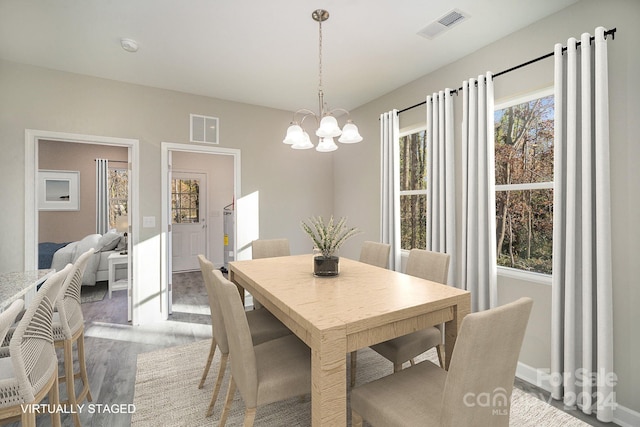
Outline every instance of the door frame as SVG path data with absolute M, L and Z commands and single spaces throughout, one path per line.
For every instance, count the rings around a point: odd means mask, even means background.
M 201 145 L 189 145 L 182 143 L 161 142 L 161 189 L 162 202 L 160 253 L 161 270 L 160 275 L 161 303 L 162 318 L 166 320 L 169 318 L 170 310 L 170 265 L 171 249 L 169 246 L 169 218 L 170 214 L 169 207 L 170 198 L 168 181 L 170 170 L 170 152 L 177 151 L 190 153 L 194 153 L 232 156 L 234 167 L 234 200 L 238 199 L 241 193 L 241 151 L 238 149 L 234 149 Z M 233 250 L 237 254 L 237 249 L 235 239 Z
M 139 283 L 137 275 L 141 270 L 139 257 L 135 256 L 137 245 L 139 241 L 139 209 L 139 139 L 134 139 L 51 131 L 26 129 L 25 134 L 25 192 L 24 266 L 25 270 L 33 270 L 38 268 L 38 241 L 39 212 L 37 204 L 38 184 L 38 149 L 39 141 L 43 140 L 100 145 L 107 145 L 124 147 L 128 149 L 128 159 L 130 164 L 129 175 L 130 190 L 128 206 L 130 219 L 128 244 L 131 261 L 129 269 L 129 308 L 132 324 L 137 324 L 137 308 L 139 304 L 134 284 Z

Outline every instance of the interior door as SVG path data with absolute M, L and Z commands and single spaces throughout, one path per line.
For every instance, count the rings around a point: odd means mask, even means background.
M 199 254 L 207 254 L 207 246 L 206 201 L 206 174 L 194 172 L 177 172 L 173 171 L 171 179 L 171 228 L 172 272 L 178 272 L 198 270 L 200 266 L 197 258 Z

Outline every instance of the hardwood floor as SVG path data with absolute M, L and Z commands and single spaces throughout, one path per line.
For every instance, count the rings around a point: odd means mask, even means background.
M 82 304 L 85 320 L 85 341 L 86 361 L 94 406 L 85 406 L 79 417 L 83 426 L 125 427 L 130 426 L 131 414 L 126 411 L 132 408 L 126 405 L 133 403 L 137 354 L 211 338 L 211 332 L 208 300 L 200 272 L 174 274 L 173 287 L 173 313 L 168 321 L 133 327 L 127 322 L 126 291 L 115 291 L 110 299 L 106 295 L 103 301 Z M 532 385 L 520 380 L 516 380 L 516 386 L 549 402 L 548 393 Z M 573 415 L 594 426 L 615 426 L 598 422 L 595 418 L 587 416 L 578 411 L 567 411 Z M 49 416 L 42 415 L 37 418 L 37 425 L 47 427 L 51 425 Z M 62 414 L 62 426 L 74 426 L 70 414 Z M 553 405 L 562 409 L 562 404 L 552 400 Z M 124 413 L 115 413 L 116 410 L 124 410 Z M 10 427 L 19 426 L 19 423 L 13 423 Z M 64 386 L 61 391 L 64 396 Z M 160 419 L 158 425 L 162 425 Z

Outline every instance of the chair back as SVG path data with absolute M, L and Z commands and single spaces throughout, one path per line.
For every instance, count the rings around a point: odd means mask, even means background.
M 60 322 L 65 339 L 70 339 L 74 333 L 84 326 L 84 319 L 81 304 L 81 289 L 83 276 L 88 263 L 90 259 L 94 254 L 94 249 L 92 248 L 81 254 L 72 266 L 61 288 L 56 304 L 56 309 L 60 316 Z
M 229 348 L 225 327 L 224 320 L 219 301 L 216 293 L 214 271 L 216 271 L 221 274 L 220 271 L 216 270 L 212 263 L 201 254 L 197 256 L 200 264 L 201 270 L 207 293 L 210 308 L 212 328 L 212 335 L 222 354 L 229 354 Z
M 441 420 L 441 426 L 481 425 L 486 426 L 508 426 L 512 390 L 518 358 L 533 302 L 531 298 L 521 298 L 514 302 L 492 309 L 467 315 L 463 320 L 453 353 L 444 387 Z
M 449 271 L 450 255 L 443 253 L 419 249 L 412 249 L 409 254 L 406 267 L 406 274 L 443 284 L 447 284 Z
M 285 238 L 279 239 L 264 239 L 254 240 L 252 243 L 252 259 L 268 258 L 272 257 L 289 256 L 290 252 L 289 240 Z
M 24 306 L 24 301 L 21 299 L 19 299 L 14 301 L 9 307 L 0 313 L 0 344 L 4 341 L 7 333 L 20 312 Z
M 236 285 L 229 281 L 219 274 L 215 283 L 225 321 L 225 326 L 229 343 L 232 376 L 238 388 L 247 407 L 256 407 L 258 384 L 256 358 L 251 335 L 245 311 Z
M 56 355 L 52 333 L 52 321 L 55 304 L 61 288 L 72 267 L 70 263 L 65 268 L 49 277 L 36 294 L 16 328 L 9 345 L 9 349 L 15 374 L 18 381 L 18 387 L 17 394 L 13 396 L 3 396 L 3 403 L 8 403 L 8 405 L 33 402 L 36 396 L 50 380 L 53 374 L 57 372 L 58 360 Z
M 388 244 L 369 241 L 365 241 L 362 246 L 360 256 L 360 261 L 365 263 L 383 268 L 388 269 L 390 249 L 392 247 Z

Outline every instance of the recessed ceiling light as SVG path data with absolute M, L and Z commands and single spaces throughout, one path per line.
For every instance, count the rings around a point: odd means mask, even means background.
M 127 38 L 122 38 L 121 41 L 121 45 L 124 50 L 132 53 L 137 52 L 138 48 L 138 44 L 135 40 Z

